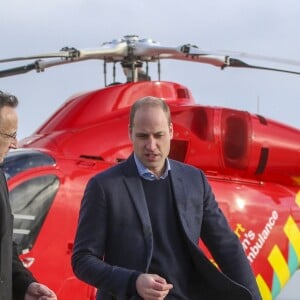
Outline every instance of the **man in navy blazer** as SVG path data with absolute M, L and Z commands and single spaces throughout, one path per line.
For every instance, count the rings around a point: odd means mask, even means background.
M 18 117 L 17 113 L 18 99 L 13 95 L 0 91 L 0 300 L 57 300 L 55 293 L 46 286 L 37 282 L 33 275 L 23 264 L 19 257 L 17 250 L 17 245 L 13 241 L 13 217 L 9 197 L 9 193 L 5 174 L 2 167 L 4 159 L 9 150 L 17 148 L 17 139 Z
M 133 145 L 134 153 L 125 161 L 91 178 L 86 187 L 81 206 L 72 259 L 73 270 L 78 278 L 98 288 L 97 299 L 134 299 L 157 300 L 163 299 L 198 300 L 261 300 L 253 272 L 238 238 L 232 230 L 217 203 L 208 181 L 201 170 L 168 158 L 173 131 L 169 107 L 162 99 L 147 97 L 137 101 L 132 107 L 130 114 L 129 135 Z M 198 246 L 200 237 L 209 249 L 217 264 L 218 268 L 210 262 Z

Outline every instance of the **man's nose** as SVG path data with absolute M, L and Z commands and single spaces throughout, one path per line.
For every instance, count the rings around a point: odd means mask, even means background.
M 12 149 L 16 149 L 17 148 L 17 144 L 18 142 L 17 138 L 14 138 L 11 142 L 9 148 Z
M 156 142 L 155 138 L 151 137 L 149 137 L 147 144 L 147 148 L 150 150 L 154 150 L 156 147 Z

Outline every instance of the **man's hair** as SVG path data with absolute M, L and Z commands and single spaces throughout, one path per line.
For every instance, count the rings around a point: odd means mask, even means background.
M 171 116 L 170 109 L 168 105 L 163 99 L 155 97 L 149 96 L 137 100 L 131 107 L 130 114 L 129 127 L 132 128 L 133 128 L 135 114 L 138 109 L 142 107 L 159 107 L 163 110 L 166 115 L 168 122 L 169 126 L 171 123 Z
M 18 101 L 17 97 L 8 93 L 7 93 L 0 91 L 0 109 L 4 107 L 5 106 L 13 107 L 14 108 L 18 106 Z

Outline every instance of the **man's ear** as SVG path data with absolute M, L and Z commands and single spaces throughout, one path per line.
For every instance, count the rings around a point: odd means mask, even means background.
M 130 125 L 128 125 L 128 136 L 131 141 L 132 141 L 132 127 L 131 129 Z
M 171 140 L 173 137 L 173 123 L 170 123 L 169 129 L 170 135 Z

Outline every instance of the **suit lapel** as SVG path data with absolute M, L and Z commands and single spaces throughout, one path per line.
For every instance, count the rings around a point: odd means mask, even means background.
M 134 160 L 133 156 L 132 154 L 124 164 L 123 163 L 124 182 L 129 192 L 131 199 L 134 204 L 141 223 L 144 236 L 146 241 L 148 254 L 148 264 L 150 264 L 150 258 L 152 257 L 153 245 L 153 238 L 151 222 L 148 210 L 148 208 L 143 189 L 141 180 L 138 173 Z
M 184 183 L 184 179 L 182 175 L 182 173 L 181 166 L 175 162 L 171 160 L 170 159 L 171 171 L 171 180 L 173 191 L 175 201 L 179 217 L 179 219 L 181 223 L 185 233 L 189 236 L 190 236 L 189 231 L 190 233 L 189 222 L 190 212 L 188 211 L 187 206 L 187 194 Z
M 141 182 L 138 177 L 125 177 L 125 179 L 124 180 L 130 194 L 132 200 L 135 206 L 142 223 L 146 225 L 150 225 L 151 224 L 146 201 Z

